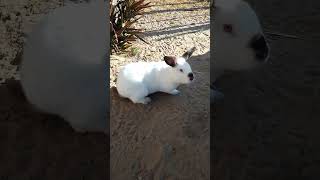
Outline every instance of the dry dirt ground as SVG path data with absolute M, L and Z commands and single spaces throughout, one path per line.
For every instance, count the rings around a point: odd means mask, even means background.
M 271 60 L 265 67 L 249 72 L 233 73 L 222 78 L 217 84 L 225 94 L 225 100 L 211 108 L 212 126 L 211 131 L 214 135 L 212 139 L 214 149 L 213 154 L 214 162 L 211 169 L 216 179 L 262 180 L 305 179 L 320 179 L 320 143 L 319 139 L 320 101 L 320 56 L 319 52 L 320 40 L 320 2 L 309 0 L 302 1 L 298 0 L 270 0 L 266 1 L 256 0 L 248 0 L 259 16 L 266 31 L 298 36 L 298 39 L 281 36 L 267 35 L 271 48 Z
M 110 123 L 111 131 L 111 154 L 111 180 L 136 179 L 151 179 L 160 180 L 179 179 L 184 180 L 209 179 L 210 171 L 210 153 L 209 102 L 209 70 L 210 58 L 209 3 L 205 2 L 182 0 L 152 0 L 153 7 L 148 9 L 145 17 L 138 22 L 137 27 L 145 29 L 145 38 L 151 45 L 138 41 L 133 48 L 138 51 L 134 57 L 120 58 L 116 56 L 111 58 L 111 86 L 115 86 L 115 79 L 120 66 L 130 62 L 139 61 L 162 61 L 165 55 L 181 55 L 187 50 L 194 46 L 198 48 L 189 62 L 195 74 L 195 81 L 188 86 L 180 86 L 181 95 L 177 96 L 157 93 L 151 96 L 152 102 L 147 105 L 134 104 L 127 99 L 120 98 L 115 88 L 111 88 L 111 119 Z

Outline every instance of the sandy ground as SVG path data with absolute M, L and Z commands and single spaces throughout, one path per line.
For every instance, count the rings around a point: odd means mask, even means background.
M 222 78 L 217 84 L 225 94 L 225 100 L 211 109 L 213 139 L 211 139 L 214 145 L 213 157 L 214 161 L 212 168 L 216 179 L 267 180 L 274 179 L 319 179 L 320 175 L 319 167 L 320 153 L 320 143 L 318 139 L 320 112 L 320 57 L 319 53 L 320 21 L 320 1 L 281 0 L 283 1 L 272 0 L 267 1 L 249 0 L 256 10 L 266 31 L 280 33 L 284 33 L 297 36 L 302 39 L 289 38 L 267 35 L 271 48 L 271 60 L 265 67 L 249 72 L 233 73 Z
M 116 90 L 112 88 L 111 95 L 111 155 L 111 178 L 115 180 L 132 179 L 208 179 L 209 175 L 210 160 L 209 141 L 209 98 L 209 82 L 207 80 L 209 76 L 209 61 L 208 54 L 192 58 L 192 67 L 197 70 L 205 70 L 195 83 L 187 87 L 180 87 L 181 96 L 173 96 L 166 94 L 157 94 L 151 95 L 152 101 L 148 106 L 134 104 L 126 99 L 118 97 Z
M 132 46 L 139 52 L 133 57 L 122 58 L 116 57 L 111 57 L 111 86 L 115 86 L 115 79 L 120 66 L 129 62 L 140 61 L 162 61 L 165 55 L 181 55 L 187 50 L 194 46 L 198 48 L 189 61 L 195 74 L 195 82 L 187 86 L 182 86 L 178 89 L 182 92 L 178 97 L 162 93 L 151 95 L 152 102 L 148 106 L 135 104 L 128 100 L 119 97 L 115 87 L 111 91 L 111 145 L 111 170 L 111 180 L 136 179 L 153 179 L 157 180 L 170 179 L 192 180 L 197 179 L 209 179 L 210 156 L 209 100 L 209 73 L 210 57 L 209 4 L 205 2 L 181 0 L 152 0 L 153 7 L 147 10 L 146 16 L 139 21 L 136 27 L 145 29 L 144 37 L 151 45 L 138 41 Z

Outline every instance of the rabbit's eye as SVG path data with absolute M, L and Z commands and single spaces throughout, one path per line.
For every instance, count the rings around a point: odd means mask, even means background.
M 183 69 L 180 69 L 180 72 L 183 72 Z
M 224 24 L 223 27 L 224 32 L 231 33 L 233 32 L 233 26 L 230 24 Z

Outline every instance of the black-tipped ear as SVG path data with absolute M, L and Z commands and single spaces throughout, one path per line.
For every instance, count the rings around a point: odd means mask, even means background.
M 183 54 L 182 57 L 186 60 L 190 58 L 193 53 L 193 52 L 197 49 L 194 47 L 192 48 Z
M 164 60 L 169 66 L 174 67 L 175 67 L 177 63 L 176 58 L 175 56 L 164 56 Z

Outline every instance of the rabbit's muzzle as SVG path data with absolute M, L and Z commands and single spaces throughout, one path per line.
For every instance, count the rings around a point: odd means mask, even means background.
M 262 61 L 266 61 L 269 55 L 269 47 L 264 36 L 260 34 L 255 36 L 254 36 L 252 40 L 249 45 L 251 49 L 252 48 L 253 49 L 256 56 L 257 60 Z

